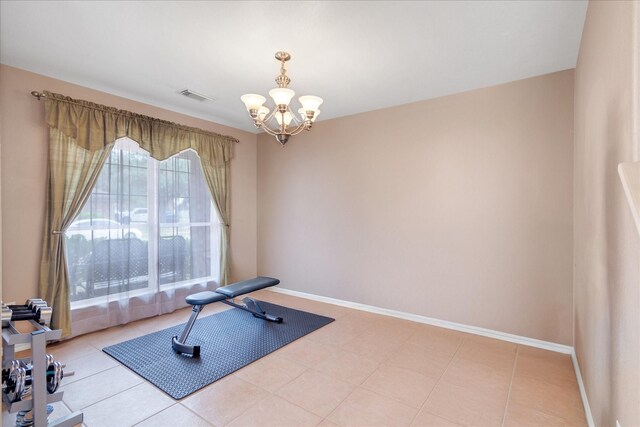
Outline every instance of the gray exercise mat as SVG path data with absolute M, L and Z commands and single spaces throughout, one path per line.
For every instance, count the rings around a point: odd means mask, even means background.
M 283 322 L 278 324 L 253 317 L 250 313 L 237 309 L 232 309 L 212 315 L 198 318 L 187 340 L 187 345 L 201 345 L 201 354 L 199 358 L 176 354 L 172 349 L 171 340 L 173 336 L 180 336 L 185 324 L 166 329 L 104 348 L 103 351 L 147 380 L 175 399 L 180 399 L 202 388 L 299 338 L 334 321 L 334 319 L 265 302 L 259 303 L 267 313 L 284 318 Z

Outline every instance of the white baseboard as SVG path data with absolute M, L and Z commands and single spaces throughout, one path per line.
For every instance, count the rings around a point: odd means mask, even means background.
M 579 389 L 583 404 L 586 418 L 589 427 L 595 427 L 595 425 L 589 403 L 581 373 L 575 351 L 573 348 L 571 355 L 573 366 L 575 371 Z
M 447 321 L 414 314 L 347 301 L 286 289 L 271 287 L 270 291 L 327 303 L 373 313 L 385 315 L 440 327 L 487 337 L 552 351 L 571 355 L 574 351 L 573 347 L 565 345 L 526 337 L 493 330 Z
M 373 313 L 385 315 L 431 325 L 473 334 L 543 349 L 570 355 L 576 376 L 588 426 L 595 427 L 584 384 L 579 367 L 574 347 L 512 334 L 438 319 L 357 303 L 286 289 L 271 287 L 269 291 L 280 293 L 350 308 Z

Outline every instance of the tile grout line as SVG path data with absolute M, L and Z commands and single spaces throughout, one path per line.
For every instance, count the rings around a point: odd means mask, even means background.
M 418 410 L 416 414 L 411 421 L 410 426 L 415 422 L 417 418 L 424 409 L 425 406 L 429 400 L 431 396 L 446 373 L 448 371 L 460 349 L 469 338 L 468 336 L 465 336 L 456 349 L 445 369 L 437 380 L 429 394 L 426 399 Z M 447 419 L 438 415 L 437 416 L 441 418 Z
M 258 385 L 252 383 L 234 374 L 238 371 L 235 371 L 230 374 L 226 376 L 234 375 L 235 378 L 239 380 L 247 383 L 263 391 L 268 394 L 264 398 L 260 399 L 253 405 L 251 405 L 235 417 L 228 421 L 229 422 L 224 423 L 222 427 L 226 426 L 230 424 L 239 418 L 261 402 L 265 400 L 271 396 L 276 394 L 269 391 Z M 213 384 L 216 382 L 212 383 Z
M 328 414 L 323 419 L 323 421 L 326 420 L 333 423 L 329 418 L 350 396 L 358 389 L 359 385 L 358 385 L 354 387 L 354 388 L 345 398 L 341 400 L 339 404 Z M 348 384 L 352 385 L 351 383 Z M 336 423 L 334 423 L 334 424 L 338 424 Z
M 263 387 L 255 386 L 269 394 L 263 398 L 258 400 L 255 404 L 250 406 L 235 417 L 230 420 L 222 425 L 222 427 L 227 426 L 232 423 L 237 419 L 238 419 L 254 407 L 256 406 L 271 396 L 273 394 L 268 391 L 262 388 Z
M 144 382 L 139 383 L 127 388 L 122 390 L 117 393 L 90 404 L 78 410 L 84 412 L 86 409 L 96 405 L 122 393 L 130 390 L 145 383 L 146 382 L 148 383 L 145 379 Z M 63 401 L 67 406 L 66 402 Z
M 417 410 L 416 417 L 421 410 L 424 403 L 418 408 L 413 408 L 410 404 L 399 399 L 394 397 L 384 395 L 380 393 L 375 390 L 364 387 L 364 383 L 379 369 L 384 365 L 388 367 L 401 369 L 412 372 L 419 375 L 424 376 L 428 378 L 432 378 L 425 374 L 413 369 L 405 367 L 402 367 L 390 364 L 386 364 L 387 361 L 391 359 L 393 355 L 393 350 L 379 365 L 363 382 L 363 383 L 356 387 L 356 388 L 360 387 L 367 391 L 377 395 L 385 399 L 391 400 Z M 400 344 L 401 346 L 409 342 L 413 334 L 413 332 L 405 341 Z M 433 388 L 427 397 L 426 401 L 433 390 Z M 456 355 L 458 348 L 452 357 Z M 360 355 L 358 355 L 358 356 L 365 357 Z M 462 341 L 466 340 L 466 338 Z M 434 386 L 435 389 L 435 383 Z
M 174 404 L 167 407 L 137 422 L 130 427 L 134 427 L 142 423 L 163 411 L 173 407 L 180 404 L 180 403 L 176 401 Z
M 356 385 L 352 391 L 340 401 L 332 411 L 325 417 L 322 419 L 332 422 L 329 418 L 341 405 L 343 403 L 360 387 L 378 370 L 382 363 L 379 363 L 376 367 L 360 384 Z M 321 372 L 314 369 L 314 371 L 326 375 L 328 375 Z M 346 381 L 343 381 L 351 385 L 354 385 Z M 342 351 L 346 351 L 341 349 L 340 349 Z M 355 354 L 354 352 L 350 354 Z
M 323 417 L 323 421 L 326 420 L 333 422 L 329 418 L 338 408 L 343 403 L 360 387 L 388 360 L 391 358 L 392 352 L 391 352 L 388 357 L 377 365 L 376 369 L 371 372 L 360 384 L 355 386 L 353 390 L 339 402 L 333 410 L 325 417 Z M 343 351 L 363 357 L 365 357 L 361 355 L 356 353 L 352 353 L 345 350 L 341 346 L 336 348 Z M 410 338 L 413 334 L 413 333 L 408 336 L 406 340 L 399 345 L 401 345 L 406 343 Z M 376 394 L 381 397 L 388 398 L 387 397 L 374 392 Z M 309 368 L 317 372 L 327 375 L 323 373 L 312 368 Z M 373 392 L 365 388 L 364 390 Z M 354 384 L 348 383 L 352 386 Z M 356 338 L 355 337 L 351 340 L 349 342 Z
M 108 371 L 116 368 L 121 366 L 125 367 L 119 363 L 117 365 L 110 367 L 94 373 L 82 378 L 75 379 L 75 380 L 71 382 L 67 382 L 66 384 L 61 384 L 60 387 L 63 388 L 79 382 L 92 377 Z M 140 378 L 144 381 L 146 381 L 146 380 L 133 372 L 133 374 Z M 64 375 L 63 378 L 64 380 Z M 66 377 L 69 378 L 71 377 Z
M 171 405 L 141 420 L 132 426 L 133 427 L 137 426 L 166 410 L 167 410 L 176 406 L 180 406 L 193 414 L 204 421 L 204 422 L 210 426 L 214 427 L 214 424 L 211 423 L 195 412 L 191 410 L 191 409 L 184 405 L 182 405 L 180 401 L 176 401 Z
M 312 367 L 306 367 L 306 370 L 302 373 L 296 377 L 273 392 L 269 392 L 268 390 L 262 389 L 271 395 L 281 399 L 303 410 L 304 411 L 316 416 L 321 419 L 317 425 L 321 424 L 325 420 L 329 417 L 324 417 L 310 410 L 303 407 L 298 404 L 287 399 L 277 394 L 277 390 L 278 391 L 294 381 L 301 376 L 306 373 L 312 371 L 320 374 L 327 375 L 323 373 L 316 370 Z M 340 401 L 336 407 L 337 408 L 347 397 L 351 395 L 352 391 L 349 395 Z M 239 418 L 242 414 L 232 420 L 227 425 L 232 422 L 237 418 Z M 354 385 L 345 381 L 344 382 L 350 385 Z M 270 396 L 268 396 L 258 402 L 258 403 L 265 399 Z M 243 380 L 252 384 L 254 384 L 247 380 Z M 326 375 L 330 378 L 334 378 L 332 377 Z M 261 388 L 261 387 L 257 385 L 255 386 Z M 353 389 L 355 390 L 358 386 Z M 329 415 L 333 412 L 332 411 Z
M 178 401 L 177 404 L 179 405 L 190 412 L 196 416 L 201 419 L 209 425 L 213 427 L 214 427 L 214 424 L 210 422 L 206 419 L 182 403 L 182 401 Z
M 508 411 L 509 404 L 511 396 L 513 382 L 515 375 L 516 368 L 520 349 L 520 345 L 518 345 L 516 349 L 516 356 L 515 356 L 513 365 L 512 369 L 511 380 L 509 385 L 509 389 L 506 402 L 502 420 L 501 427 L 504 427 L 504 424 L 506 420 L 506 416 Z

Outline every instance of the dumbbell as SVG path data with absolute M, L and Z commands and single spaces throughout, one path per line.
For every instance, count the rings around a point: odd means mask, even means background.
M 30 320 L 34 320 L 43 325 L 48 326 L 50 322 L 52 314 L 52 309 L 47 306 L 47 302 L 41 299 L 29 299 L 25 305 L 8 305 L 3 304 L 2 309 L 2 323 L 3 327 L 7 327 L 10 321 Z
M 1 314 L 2 326 L 4 328 L 9 326 L 11 319 L 12 314 L 12 310 L 8 308 L 7 304 L 2 303 L 2 310 Z
M 16 360 L 11 360 L 9 368 L 2 370 L 2 390 L 10 402 L 15 402 L 21 400 L 30 395 L 32 383 L 32 365 Z M 46 375 L 46 388 L 49 394 L 55 393 L 64 377 L 74 376 L 74 372 L 69 372 L 65 375 L 63 369 L 66 365 L 56 361 L 51 354 L 46 354 L 46 361 L 47 368 Z

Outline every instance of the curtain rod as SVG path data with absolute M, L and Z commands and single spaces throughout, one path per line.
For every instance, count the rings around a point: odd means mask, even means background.
M 29 93 L 39 101 L 42 99 L 40 98 L 46 98 L 46 94 L 42 92 L 39 92 L 34 90 Z M 233 139 L 235 143 L 239 143 L 239 140 L 235 139 L 237 138 L 227 137 Z M 210 132 L 206 131 L 204 131 L 208 133 Z

